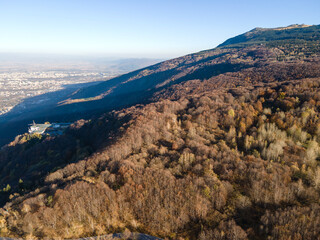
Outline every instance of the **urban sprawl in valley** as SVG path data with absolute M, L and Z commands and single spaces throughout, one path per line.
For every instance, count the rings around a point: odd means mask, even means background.
M 49 70 L 51 71 L 6 71 L 0 72 L 0 115 L 4 114 L 10 111 L 13 107 L 22 102 L 23 99 L 30 98 L 39 95 L 60 90 L 67 87 L 72 87 L 72 85 L 106 80 L 118 74 L 107 72 L 102 72 L 86 71 L 76 70 L 72 72 L 64 71 L 55 71 Z

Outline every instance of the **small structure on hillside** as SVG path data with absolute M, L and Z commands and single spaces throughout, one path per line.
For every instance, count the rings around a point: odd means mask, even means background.
M 66 129 L 70 126 L 71 123 L 49 123 L 47 122 L 43 124 L 36 124 L 33 120 L 33 124 L 29 124 L 29 128 L 28 130 L 29 134 L 39 134 L 44 135 L 42 134 L 55 135 L 61 135 L 64 131 Z
M 30 126 L 28 130 L 29 134 L 43 134 L 46 130 L 47 128 L 51 126 L 52 125 L 48 123 L 42 124 L 36 124 L 33 120 L 33 123 L 28 125 Z

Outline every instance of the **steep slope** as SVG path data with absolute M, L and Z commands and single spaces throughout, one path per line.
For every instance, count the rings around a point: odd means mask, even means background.
M 99 88 L 89 88 L 79 91 L 61 106 L 83 106 L 92 102 L 107 106 L 107 99 L 116 101 L 119 96 L 135 96 L 137 89 L 141 89 L 138 102 L 146 103 L 110 112 L 87 120 L 78 120 L 64 135 L 57 137 L 21 136 L 0 151 L 0 184 L 3 189 L 0 194 L 3 207 L 0 211 L 0 236 L 31 237 L 38 238 L 53 237 L 73 238 L 127 231 L 140 232 L 160 237 L 174 239 L 315 239 L 319 236 L 320 212 L 320 68 L 319 51 L 312 45 L 286 45 L 270 46 L 271 40 L 267 45 L 253 44 L 243 47 L 221 48 L 205 51 L 169 61 L 102 83 Z M 97 96 L 101 96 L 100 100 L 92 100 Z M 73 103 L 81 98 L 83 102 Z
M 89 118 L 93 115 L 99 115 L 103 112 L 130 106 L 140 103 L 149 103 L 155 94 L 173 85 L 191 80 L 198 79 L 202 81 L 223 74 L 231 74 L 247 68 L 258 67 L 265 67 L 279 61 L 290 60 L 295 61 L 295 64 L 305 64 L 306 58 L 313 57 L 319 53 L 319 32 L 320 26 L 313 26 L 307 27 L 298 25 L 297 27 L 291 27 L 283 29 L 258 29 L 251 31 L 233 39 L 228 40 L 218 48 L 192 54 L 160 63 L 143 69 L 126 74 L 94 86 L 89 87 L 78 90 L 64 99 L 60 99 L 49 106 L 39 108 L 29 109 L 25 112 L 20 111 L 16 114 L 11 114 L 9 120 L 7 119 L 0 127 L 0 145 L 9 142 L 13 137 L 26 131 L 26 125 L 34 120 L 42 122 L 47 121 L 74 121 L 80 118 Z M 241 42 L 246 44 L 245 48 L 236 49 L 232 44 Z M 292 38 L 299 42 L 291 42 Z M 256 45 L 257 41 L 260 45 Z
M 255 60 L 247 58 L 243 63 L 239 58 L 231 55 L 235 52 L 230 49 L 214 49 L 185 56 L 180 58 L 171 60 L 113 79 L 113 80 L 90 87 L 82 89 L 76 93 L 70 98 L 70 102 L 77 101 L 83 101 L 95 99 L 100 99 L 109 95 L 114 96 L 126 93 L 148 91 L 188 80 L 195 79 L 203 80 L 227 72 L 233 72 L 238 71 L 243 68 L 253 66 Z M 243 43 L 250 45 L 259 43 L 278 44 L 288 42 L 291 40 L 310 42 L 317 44 L 320 38 L 320 26 L 293 25 L 285 28 L 267 29 L 257 28 L 249 32 L 234 38 L 228 40 L 219 46 Z

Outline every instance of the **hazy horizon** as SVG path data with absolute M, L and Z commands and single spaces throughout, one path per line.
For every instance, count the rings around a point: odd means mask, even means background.
M 0 52 L 0 61 L 5 61 L 26 59 L 30 60 L 31 59 L 38 60 L 38 59 L 42 60 L 46 59 L 51 60 L 55 59 L 74 60 L 107 60 L 114 61 L 118 60 L 137 59 L 147 59 L 162 60 L 166 60 L 166 58 L 146 57 L 136 57 L 128 55 L 120 56 L 115 56 L 103 54 L 70 54 L 64 53 L 66 54 L 60 53 L 62 54 L 56 53 L 33 53 L 13 52 Z
M 250 0 L 240 2 L 233 0 L 225 2 L 218 1 L 200 0 L 196 2 L 190 0 L 184 1 L 170 1 L 166 0 L 156 2 L 144 0 L 134 1 L 125 0 L 120 2 L 96 0 L 88 1 L 79 0 L 61 1 L 47 1 L 33 0 L 27 1 L 17 0 L 15 1 L 0 1 L 0 8 L 3 12 L 0 16 L 0 23 L 2 34 L 0 41 L 0 55 L 4 52 L 32 54 L 42 54 L 91 55 L 131 58 L 160 58 L 164 59 L 182 56 L 191 53 L 213 48 L 225 40 L 229 38 L 257 27 L 272 27 L 287 26 L 291 24 L 303 24 L 314 25 L 320 23 L 320 16 L 318 12 L 320 2 L 315 0 L 306 1 L 302 4 L 296 0 L 258 2 Z
M 116 71 L 120 70 L 126 73 L 126 69 L 131 70 L 139 69 L 139 68 L 155 64 L 167 59 L 153 58 L 110 57 L 101 55 L 79 55 L 47 54 L 5 53 L 0 53 L 0 72 L 13 71 L 39 71 L 62 70 L 66 71 L 70 70 L 96 71 Z

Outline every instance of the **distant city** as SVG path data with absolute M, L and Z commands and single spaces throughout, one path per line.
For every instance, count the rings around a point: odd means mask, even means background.
M 8 112 L 15 106 L 20 103 L 23 99 L 32 97 L 46 93 L 51 92 L 57 91 L 67 87 L 69 85 L 100 81 L 106 80 L 117 75 L 118 74 L 112 74 L 108 72 L 88 72 L 74 71 L 70 72 L 54 71 L 38 71 L 36 72 L 4 72 L 0 73 L 0 115 L 4 114 Z
M 156 59 L 126 59 L 92 58 L 84 58 L 76 59 L 69 57 L 53 56 L 49 56 L 6 54 L 0 54 L 0 116 L 9 112 L 20 103 L 20 108 L 26 108 L 22 102 L 26 99 L 31 99 L 36 96 L 51 92 L 55 92 L 63 89 L 78 88 L 86 84 L 93 84 L 100 81 L 105 81 L 118 75 L 156 63 L 160 61 Z M 47 100 L 45 96 L 34 99 L 26 104 L 37 104 Z

